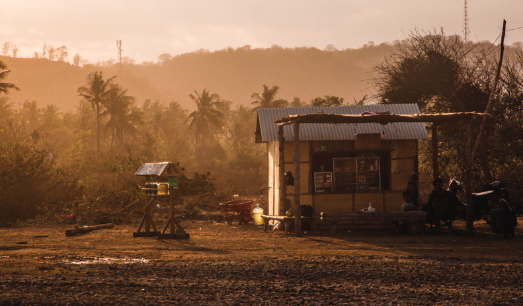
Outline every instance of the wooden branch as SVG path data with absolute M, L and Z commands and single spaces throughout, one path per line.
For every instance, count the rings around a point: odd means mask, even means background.
M 111 214 L 119 214 L 131 207 L 137 204 L 142 200 L 140 199 L 138 199 L 130 203 L 121 209 Z
M 70 229 L 65 231 L 65 236 L 70 237 L 78 234 L 82 234 L 102 229 L 106 229 L 113 228 L 115 224 L 109 223 L 105 224 L 93 226 L 87 226 L 79 227 L 77 224 L 74 229 Z
M 489 113 L 492 107 L 492 103 L 493 99 L 499 80 L 502 66 L 504 51 L 504 42 L 506 27 L 506 20 L 503 20 L 503 24 L 501 40 L 500 47 L 500 57 L 492 90 L 490 94 L 488 102 L 485 111 L 486 115 Z M 471 159 L 473 160 L 480 144 L 483 131 L 485 127 L 485 124 L 487 117 L 483 117 L 473 149 L 472 148 Z

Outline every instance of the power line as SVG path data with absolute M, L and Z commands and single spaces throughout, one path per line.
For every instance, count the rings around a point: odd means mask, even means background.
M 523 29 L 523 27 L 517 27 L 519 28 L 515 28 L 507 30 L 506 31 L 506 32 L 520 29 Z

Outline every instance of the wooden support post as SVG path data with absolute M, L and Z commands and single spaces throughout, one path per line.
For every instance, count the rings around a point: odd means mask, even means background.
M 284 126 L 279 126 L 278 132 L 279 150 L 279 207 L 278 212 L 273 212 L 276 214 L 282 216 L 286 215 L 285 214 L 286 194 L 285 173 L 284 147 Z
M 466 197 L 468 204 L 466 210 L 466 233 L 469 235 L 473 235 L 474 211 L 472 201 L 472 181 L 473 177 L 472 172 L 472 162 L 473 164 L 472 155 L 472 127 L 471 129 L 472 120 L 469 120 L 467 127 L 467 137 L 465 149 L 466 158 L 465 163 L 465 185 Z
M 174 211 L 175 193 L 175 188 L 169 186 L 169 220 L 174 220 Z M 170 233 L 171 235 L 175 235 L 175 226 L 174 222 L 170 222 Z
M 432 149 L 433 157 L 432 155 L 433 167 L 433 180 L 439 177 L 439 166 L 438 157 L 439 153 L 438 146 L 438 124 L 434 123 L 432 125 Z
M 157 236 L 159 233 L 155 225 L 155 223 L 151 215 L 151 209 L 155 199 L 154 197 L 150 197 L 148 200 L 146 205 L 144 214 L 138 229 L 137 232 L 133 233 L 133 237 L 148 237 Z M 142 228 L 143 226 L 144 228 L 144 233 L 140 232 Z M 151 231 L 151 226 L 153 229 L 153 231 Z
M 294 201 L 295 229 L 295 234 L 299 237 L 301 234 L 301 218 L 300 195 L 300 180 L 301 182 L 300 173 L 300 157 L 299 146 L 300 142 L 299 127 L 299 123 L 295 121 L 294 126 L 294 161 L 294 173 L 295 171 L 294 180 Z
M 308 164 L 309 168 L 308 175 L 308 192 L 309 194 L 313 194 L 314 192 L 314 182 L 312 165 L 313 153 L 313 145 L 312 141 L 309 141 L 308 144 L 309 144 L 308 148 L 309 152 L 308 157 Z

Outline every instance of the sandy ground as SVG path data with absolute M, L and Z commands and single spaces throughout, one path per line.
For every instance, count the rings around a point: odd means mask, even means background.
M 495 237 L 484 223 L 477 223 L 475 237 L 456 235 L 399 235 L 392 228 L 370 229 L 354 229 L 332 236 L 326 232 L 313 235 L 309 233 L 301 237 L 275 232 L 264 233 L 262 227 L 219 224 L 211 221 L 182 221 L 191 236 L 189 240 L 158 240 L 154 238 L 132 238 L 137 225 L 133 223 L 74 237 L 65 237 L 64 231 L 72 225 L 35 225 L 9 229 L 0 229 L 0 305 L 152 305 L 167 304 L 190 305 L 464 305 L 523 305 L 522 281 L 523 273 L 523 233 L 518 227 L 516 239 L 501 240 Z M 33 238 L 44 233 L 48 238 Z M 460 222 L 455 228 L 463 228 L 464 224 Z

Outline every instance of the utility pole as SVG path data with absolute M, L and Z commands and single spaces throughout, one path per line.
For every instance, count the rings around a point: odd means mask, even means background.
M 122 62 L 121 58 L 122 48 L 121 49 L 122 44 L 122 40 L 116 40 L 116 43 L 118 51 L 118 61 L 120 65 L 120 69 L 121 68 Z
M 468 40 L 469 34 L 470 32 L 468 24 L 469 20 L 468 15 L 468 9 L 467 0 L 465 0 L 464 3 L 464 20 L 463 33 L 464 41 L 467 42 Z

